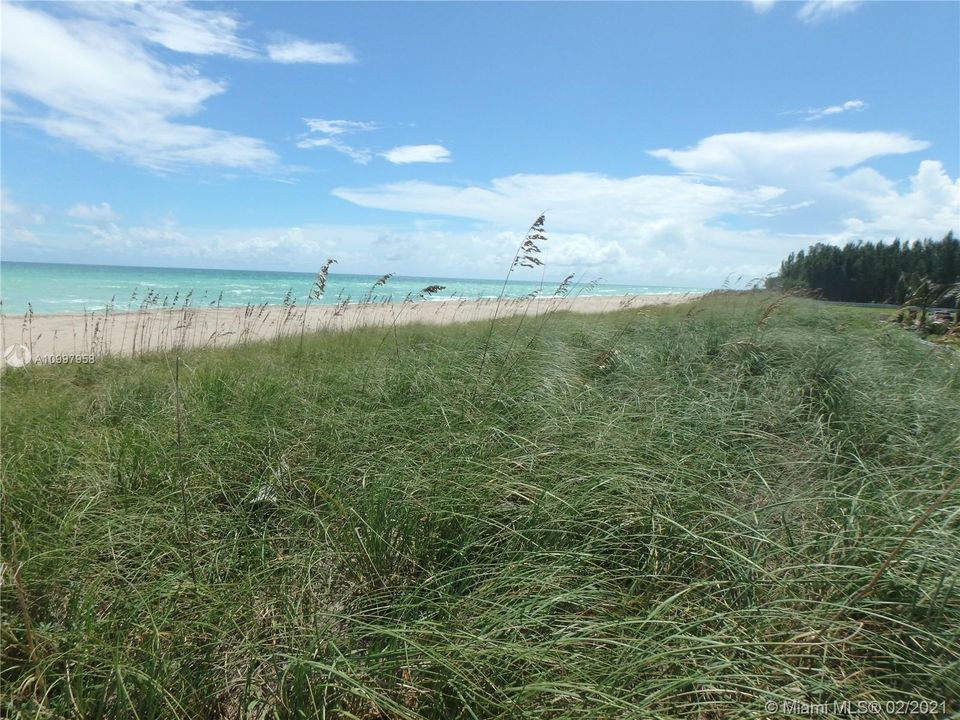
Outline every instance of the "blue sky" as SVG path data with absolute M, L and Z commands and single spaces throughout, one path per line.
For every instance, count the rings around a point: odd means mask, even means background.
M 312 271 L 331 255 L 343 272 L 500 277 L 527 225 L 545 210 L 549 237 L 544 254 L 551 276 L 579 272 L 620 282 L 717 285 L 727 276 L 759 277 L 775 269 L 786 252 L 814 243 L 938 236 L 960 228 L 960 62 L 956 52 L 960 2 L 696 2 L 692 3 L 279 3 L 2 3 L 2 258 L 10 260 Z

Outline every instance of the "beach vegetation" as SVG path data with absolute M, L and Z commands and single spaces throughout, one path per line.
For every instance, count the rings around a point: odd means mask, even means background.
M 358 327 L 344 334 L 333 324 L 263 342 L 102 355 L 94 364 L 7 368 L 1 377 L 3 579 L 0 714 L 16 718 L 730 718 L 767 716 L 769 704 L 935 701 L 939 716 L 960 712 L 960 363 L 954 350 L 928 345 L 872 309 L 824 305 L 807 298 L 757 291 L 717 292 L 678 306 L 632 307 L 593 317 L 558 311 L 539 324 L 514 315 L 445 327 L 423 324 L 388 327 L 396 352 L 381 354 L 384 327 Z

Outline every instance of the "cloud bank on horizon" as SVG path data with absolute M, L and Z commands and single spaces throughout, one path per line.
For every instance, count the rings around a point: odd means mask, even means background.
M 904 129 L 890 89 L 852 77 L 824 89 L 822 81 L 844 73 L 844 66 L 823 65 L 814 80 L 795 89 L 757 71 L 755 59 L 729 60 L 729 102 L 700 118 L 690 110 L 712 88 L 695 84 L 704 66 L 690 65 L 644 81 L 652 98 L 662 81 L 664 97 L 645 132 L 606 132 L 601 125 L 651 116 L 624 79 L 604 85 L 606 75 L 619 72 L 600 37 L 576 59 L 529 105 L 527 75 L 563 66 L 560 57 L 516 59 L 515 80 L 501 70 L 467 67 L 430 46 L 432 33 L 415 39 L 422 51 L 396 39 L 386 46 L 354 8 L 299 4 L 300 22 L 267 5 L 222 8 L 181 2 L 34 4 L 2 3 L 3 258 L 24 260 L 308 270 L 332 254 L 345 272 L 496 277 L 531 218 L 546 210 L 550 241 L 543 255 L 553 273 L 584 272 L 614 280 L 716 286 L 729 274 L 753 278 L 770 273 L 786 253 L 815 242 L 935 237 L 960 229 L 960 183 L 948 136 L 958 130 L 957 104 L 935 124 Z M 856 63 L 856 1 L 812 0 L 799 6 L 756 0 L 744 4 L 760 35 L 806 33 L 812 55 L 802 59 L 809 70 L 828 52 Z M 502 32 L 499 14 L 551 13 L 549 5 L 535 9 L 452 7 L 437 15 L 456 25 L 459 12 L 477 15 L 478 50 Z M 584 8 L 565 21 L 566 9 L 553 8 L 555 29 L 575 34 L 592 12 L 663 21 L 670 8 Z M 916 67 L 956 95 L 956 66 Z M 478 116 L 464 109 L 482 92 L 486 103 L 503 103 Z M 742 24 L 740 6 L 701 8 Z M 880 17 L 894 34 L 905 20 Z M 586 98 L 616 115 L 592 114 Z M 741 112 L 747 103 L 755 120 L 752 128 Z M 846 37 L 831 41 L 844 22 Z M 784 114 L 800 121 L 782 126 Z M 425 9 L 405 5 L 409 16 Z

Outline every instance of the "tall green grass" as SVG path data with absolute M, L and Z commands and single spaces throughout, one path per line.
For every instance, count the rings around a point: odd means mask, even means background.
M 763 711 L 765 702 L 932 700 L 960 712 L 960 496 L 943 493 L 960 473 L 960 363 L 955 352 L 928 347 L 906 332 L 879 324 L 876 313 L 757 293 L 723 293 L 681 307 L 632 310 L 591 317 L 562 314 L 518 328 L 519 318 L 452 327 L 398 327 L 395 352 L 381 353 L 384 329 L 310 335 L 225 350 L 184 350 L 179 366 L 174 355 L 102 359 L 92 366 L 31 367 L 4 372 L 2 404 L 4 562 L 1 713 L 8 717 L 151 718 L 722 718 L 790 716 Z

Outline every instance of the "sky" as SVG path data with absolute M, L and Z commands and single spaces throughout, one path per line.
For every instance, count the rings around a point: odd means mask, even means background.
M 753 279 L 774 272 L 785 254 L 817 242 L 935 238 L 960 229 L 960 2 L 755 1 L 751 2 L 413 3 L 225 2 L 1 3 L 0 8 L 2 255 L 3 260 L 182 267 L 313 271 L 332 256 L 341 272 L 449 277 L 501 278 L 528 226 L 545 212 L 548 278 L 574 272 L 614 282 L 716 287 L 729 278 Z

